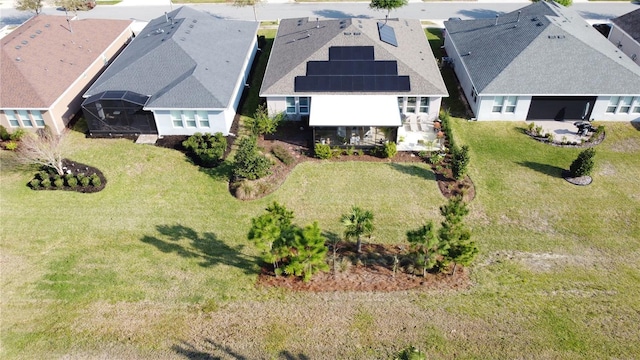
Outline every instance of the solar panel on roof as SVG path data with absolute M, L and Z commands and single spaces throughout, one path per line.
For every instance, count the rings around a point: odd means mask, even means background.
M 394 29 L 389 25 L 381 22 L 377 23 L 379 34 L 380 40 L 393 46 L 398 47 L 397 39 L 396 38 Z

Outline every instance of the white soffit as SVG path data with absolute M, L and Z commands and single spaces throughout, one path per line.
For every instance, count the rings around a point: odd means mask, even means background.
M 397 127 L 401 126 L 401 119 L 397 100 L 397 96 L 391 95 L 313 95 L 311 98 L 310 126 L 364 126 L 387 127 Z

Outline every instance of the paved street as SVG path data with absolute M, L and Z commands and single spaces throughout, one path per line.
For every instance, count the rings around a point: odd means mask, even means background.
M 524 6 L 528 3 L 521 0 L 517 2 L 423 2 L 412 2 L 402 8 L 391 12 L 391 17 L 414 18 L 426 20 L 442 20 L 450 17 L 471 18 L 492 18 L 498 13 L 509 12 Z M 288 2 L 260 4 L 257 9 L 258 20 L 276 20 L 280 18 L 300 17 L 345 18 L 349 17 L 384 18 L 385 12 L 370 10 L 367 2 L 349 3 L 301 3 Z M 171 5 L 168 0 L 125 0 L 122 4 L 108 6 L 103 4 L 90 11 L 77 12 L 80 18 L 97 18 L 130 19 L 148 21 L 180 5 Z M 572 7 L 588 20 L 605 21 L 636 9 L 639 5 L 628 2 L 577 2 Z M 193 7 L 206 11 L 221 18 L 254 20 L 252 7 L 236 7 L 225 4 L 194 4 Z M 0 28 L 9 24 L 20 24 L 33 14 L 27 12 L 19 12 L 12 8 L 13 0 L 0 0 Z M 44 8 L 43 13 L 64 15 L 64 11 L 52 7 Z

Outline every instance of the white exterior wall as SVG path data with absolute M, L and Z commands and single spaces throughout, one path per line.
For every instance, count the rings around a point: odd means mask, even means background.
M 444 44 L 447 55 L 452 61 L 452 65 L 465 97 L 467 100 L 472 111 L 477 118 L 478 116 L 478 103 L 474 101 L 472 95 L 473 85 L 469 75 L 460 58 L 460 56 L 453 42 L 451 41 L 449 36 L 445 36 L 445 40 Z
M 230 122 L 227 124 L 224 111 L 216 110 L 207 110 L 209 123 L 210 127 L 201 127 L 200 122 L 196 120 L 196 127 L 175 127 L 171 118 L 169 110 L 155 110 L 153 112 L 159 136 L 176 135 L 192 135 L 197 132 L 214 134 L 218 132 L 222 132 L 226 136 L 230 127 Z
M 439 115 L 439 111 L 441 106 L 441 97 L 429 97 L 429 106 L 428 113 L 420 112 L 419 110 L 420 101 L 422 97 L 418 96 L 403 96 L 404 102 L 401 112 L 404 116 L 411 115 L 427 115 L 428 121 L 433 121 L 437 119 Z M 416 97 L 416 108 L 414 112 L 407 112 L 407 97 Z
M 591 115 L 591 119 L 597 121 L 640 121 L 640 113 L 633 113 L 634 107 L 640 106 L 640 96 L 635 97 L 634 101 L 632 104 L 630 113 L 607 113 L 606 110 L 610 103 L 611 96 L 602 96 L 597 98 Z
M 524 121 L 527 117 L 531 103 L 532 97 L 530 96 L 518 96 L 516 104 L 515 112 L 511 113 L 504 112 L 506 105 L 503 105 L 503 112 L 499 113 L 492 111 L 494 103 L 494 96 L 483 96 L 478 98 L 478 109 L 476 113 L 476 117 L 478 121 L 496 120 L 501 121 Z
M 282 96 L 283 97 L 267 97 L 267 109 L 270 115 L 276 114 L 282 112 L 286 112 L 286 97 Z
M 617 27 L 618 26 L 613 25 L 608 38 L 615 45 L 624 53 L 631 58 L 636 64 L 640 65 L 640 44 L 633 39 L 625 32 Z

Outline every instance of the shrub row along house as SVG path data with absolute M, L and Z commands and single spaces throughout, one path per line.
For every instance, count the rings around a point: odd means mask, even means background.
M 2 93 L 0 99 L 0 123 L 10 129 L 43 127 L 46 123 L 59 133 L 81 106 L 92 136 L 112 136 L 124 134 L 186 135 L 209 132 L 228 135 L 258 49 L 257 34 L 259 23 L 219 19 L 188 7 L 182 7 L 151 21 L 133 41 L 111 62 L 131 36 L 130 21 L 98 20 L 71 20 L 56 16 L 38 15 L 2 39 Z M 388 141 L 398 142 L 398 150 L 421 150 L 435 135 L 442 98 L 449 95 L 419 20 L 397 19 L 346 19 L 326 20 L 302 18 L 281 20 L 260 91 L 270 112 L 285 112 L 287 117 L 313 129 L 315 142 L 341 146 L 371 146 Z M 573 12 L 555 3 L 539 2 L 493 19 L 445 21 L 445 64 L 452 65 L 471 108 L 478 120 L 640 120 L 640 66 Z

